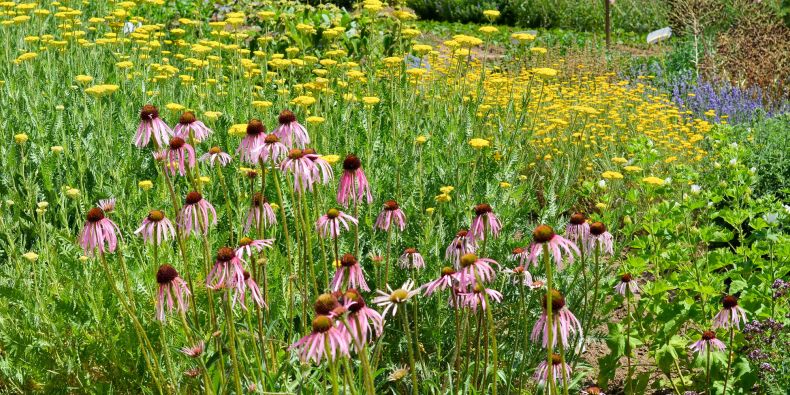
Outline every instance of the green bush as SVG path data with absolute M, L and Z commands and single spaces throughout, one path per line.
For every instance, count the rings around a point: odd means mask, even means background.
M 754 148 L 751 152 L 749 163 L 757 168 L 758 183 L 756 187 L 758 195 L 767 194 L 772 194 L 784 201 L 790 198 L 790 141 L 787 136 L 790 129 L 790 114 L 786 114 L 762 122 L 752 127 L 752 134 L 754 138 Z
M 568 0 L 408 0 L 407 4 L 423 19 L 443 21 L 485 23 L 486 21 L 482 13 L 486 9 L 498 9 L 502 14 L 497 23 L 527 27 L 562 28 L 571 28 L 575 30 L 600 31 L 603 27 L 603 0 L 586 1 Z M 664 2 L 646 2 L 638 0 L 619 0 L 612 7 L 613 28 L 629 31 L 645 32 L 666 26 L 668 18 L 668 8 Z

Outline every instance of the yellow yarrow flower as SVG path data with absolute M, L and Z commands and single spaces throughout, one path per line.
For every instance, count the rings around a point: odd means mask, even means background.
M 644 182 L 652 185 L 656 185 L 659 186 L 664 185 L 664 180 L 654 176 L 649 176 L 651 177 L 646 177 L 641 180 Z
M 138 182 L 138 187 L 144 190 L 145 191 L 147 191 L 153 188 L 153 185 L 152 181 L 148 180 L 142 180 Z
M 623 177 L 624 176 L 620 173 L 615 171 L 606 171 L 602 173 L 602 177 L 606 179 L 622 179 Z
M 476 149 L 481 149 L 490 146 L 490 142 L 488 140 L 480 138 L 474 138 L 469 141 L 470 146 L 471 146 Z

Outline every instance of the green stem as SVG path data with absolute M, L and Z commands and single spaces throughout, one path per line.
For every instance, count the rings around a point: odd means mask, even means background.
M 233 314 L 230 303 L 231 295 L 231 290 L 229 287 L 226 292 L 225 303 L 226 327 L 227 327 L 229 339 L 229 348 L 234 376 L 234 382 L 237 394 L 243 394 L 242 390 L 239 369 L 239 364 L 236 353 L 235 334 L 235 327 L 233 318 Z
M 731 365 L 733 358 L 734 346 L 733 348 L 734 336 L 734 325 L 731 324 L 730 326 L 729 345 L 728 343 L 729 349 L 727 368 L 722 395 L 726 395 L 727 391 L 727 388 L 730 376 L 731 370 Z
M 417 395 L 419 391 L 418 390 L 418 384 L 416 371 L 415 364 L 415 360 L 411 336 L 409 326 L 407 314 L 407 310 L 403 309 L 400 315 L 402 319 L 403 329 L 407 339 L 407 346 L 409 361 L 411 377 L 412 377 L 412 394 Z
M 548 243 L 543 243 L 543 259 L 545 268 L 547 283 L 546 302 L 547 326 L 547 367 L 548 365 L 547 372 L 548 376 L 546 384 L 547 394 L 553 392 L 552 389 L 556 390 L 554 381 L 552 365 L 553 345 L 553 331 L 552 294 L 552 270 L 549 257 Z

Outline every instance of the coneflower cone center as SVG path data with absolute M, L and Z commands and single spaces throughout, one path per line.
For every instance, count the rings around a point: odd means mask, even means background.
M 262 122 L 258 119 L 254 119 L 250 120 L 247 126 L 246 133 L 249 135 L 255 136 L 261 134 L 261 133 L 265 133 L 266 129 Z
M 555 235 L 554 231 L 550 226 L 546 225 L 539 225 L 533 232 L 533 240 L 537 243 L 545 243 L 550 241 Z
M 406 254 L 413 254 L 417 253 L 417 249 L 415 248 L 406 248 L 404 252 Z
M 733 308 L 738 305 L 737 298 L 734 296 L 730 295 L 723 297 L 722 303 L 723 307 L 729 309 Z
M 266 200 L 260 192 L 255 192 L 252 198 L 252 202 L 255 207 L 261 206 Z
M 243 272 L 244 279 L 245 281 L 249 280 L 251 276 L 249 272 L 245 270 Z
M 100 221 L 105 218 L 104 211 L 97 207 L 94 207 L 89 210 L 87 214 L 87 220 L 92 223 L 95 223 Z
M 217 255 L 216 257 L 218 261 L 223 262 L 227 262 L 232 260 L 235 255 L 234 250 L 231 248 L 227 247 L 223 247 L 218 250 Z
M 366 303 L 361 295 L 358 290 L 354 289 L 349 289 L 344 293 L 344 298 L 348 301 L 354 302 L 349 306 L 348 310 L 353 313 L 358 311 L 366 307 Z
M 163 220 L 165 216 L 164 212 L 163 212 L 159 210 L 153 210 L 149 212 L 148 217 L 149 221 L 158 222 Z
M 584 214 L 580 213 L 575 213 L 571 215 L 570 219 L 570 223 L 573 225 L 581 225 L 585 223 L 586 221 L 586 217 Z
M 590 225 L 590 233 L 593 235 L 597 236 L 601 235 L 607 231 L 607 229 L 605 225 L 601 222 L 594 222 L 594 223 Z
M 187 205 L 191 205 L 196 204 L 202 200 L 202 195 L 198 192 L 194 191 L 190 191 L 187 195 L 185 200 Z
M 471 253 L 470 253 L 463 255 L 460 259 L 460 264 L 462 267 L 466 267 L 470 266 L 475 263 L 478 258 L 475 254 Z
M 284 125 L 289 124 L 296 121 L 296 117 L 294 113 L 292 111 L 285 109 L 287 110 L 282 110 L 278 117 L 278 121 L 279 123 Z
M 555 314 L 561 309 L 565 306 L 565 302 L 564 297 L 558 290 L 551 290 L 551 296 L 552 314 Z M 542 299 L 542 305 L 545 311 L 547 311 L 547 297 L 545 294 Z
M 446 266 L 444 267 L 443 267 L 441 271 L 441 275 L 444 276 L 452 275 L 456 273 L 455 269 L 451 267 Z
M 303 156 L 304 155 L 302 150 L 300 149 L 291 149 L 289 152 L 288 157 L 289 159 L 294 160 L 301 159 Z
M 155 106 L 148 104 L 143 106 L 140 112 L 140 116 L 141 120 L 145 121 L 149 121 L 158 118 L 159 114 L 158 110 Z
M 269 134 L 265 137 L 264 142 L 267 144 L 273 144 L 279 142 L 279 137 L 272 133 L 270 134 Z
M 491 206 L 490 205 L 486 203 L 482 203 L 475 206 L 474 210 L 477 216 L 483 215 L 489 213 L 493 211 Z
M 162 284 L 162 285 L 171 283 L 179 274 L 173 266 L 166 264 L 161 265 L 156 274 L 156 279 L 157 283 Z
M 185 111 L 187 112 L 182 113 L 180 117 L 179 118 L 179 123 L 185 125 L 193 123 L 196 121 L 196 117 L 194 113 L 190 111 Z
M 344 159 L 343 164 L 343 169 L 347 171 L 354 171 L 358 170 L 361 166 L 361 161 L 356 155 L 350 154 Z
M 632 281 L 633 279 L 632 275 L 630 273 L 626 273 L 621 276 L 621 282 L 628 283 Z
M 341 258 L 341 265 L 344 267 L 350 267 L 358 263 L 355 257 L 351 254 L 344 254 Z
M 216 155 L 222 152 L 221 148 L 217 146 L 214 146 L 210 148 L 209 153 L 213 155 Z
M 551 359 L 552 365 L 558 365 L 562 363 L 562 357 L 558 354 L 552 354 Z
M 711 340 L 716 338 L 716 336 L 715 332 L 711 331 L 704 331 L 702 334 L 702 340 L 707 340 L 705 341 Z
M 319 295 L 314 304 L 314 310 L 317 314 L 322 315 L 327 315 L 332 312 L 334 308 L 338 305 L 338 300 L 334 295 L 327 293 Z
M 384 210 L 389 211 L 394 211 L 400 208 L 397 202 L 393 200 L 389 200 L 384 203 Z
M 517 247 L 513 249 L 512 252 L 513 255 L 519 255 L 523 253 L 525 248 Z
M 326 214 L 329 219 L 335 219 L 339 217 L 339 210 L 335 209 L 336 208 L 332 208 L 328 210 Z
M 394 291 L 393 291 L 391 295 L 390 296 L 390 301 L 396 303 L 400 303 L 404 301 L 408 298 L 408 291 L 407 291 L 403 289 L 398 289 Z
M 314 155 L 316 154 L 316 150 L 312 148 L 304 148 L 303 150 L 303 154 L 306 155 Z
M 312 324 L 312 328 L 313 332 L 320 333 L 324 333 L 328 331 L 332 328 L 332 323 L 331 319 L 326 315 L 318 315 L 313 319 Z
M 181 148 L 185 145 L 185 141 L 183 138 L 179 137 L 174 137 L 170 139 L 169 146 L 171 150 L 177 150 Z
M 253 239 L 245 236 L 246 237 L 242 237 L 239 241 L 239 245 L 243 247 L 243 246 L 247 246 L 251 244 L 253 241 Z

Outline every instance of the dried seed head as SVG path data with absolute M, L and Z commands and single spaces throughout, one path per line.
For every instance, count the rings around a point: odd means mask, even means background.
M 523 266 L 519 265 L 512 270 L 514 274 L 515 274 L 519 275 L 524 273 L 524 269 L 525 270 Z
M 104 211 L 97 207 L 94 207 L 89 210 L 87 214 L 87 221 L 91 223 L 95 223 L 100 221 L 105 218 Z
M 601 235 L 607 231 L 607 229 L 605 225 L 601 222 L 595 222 L 590 225 L 590 233 L 593 235 L 597 236 Z
M 178 272 L 172 266 L 167 264 L 162 264 L 159 268 L 156 274 L 156 279 L 157 283 L 163 285 L 171 283 L 178 276 Z
M 253 118 L 249 122 L 247 126 L 246 133 L 251 136 L 256 136 L 266 132 L 266 129 L 262 122 L 258 119 Z
M 479 216 L 489 213 L 493 211 L 491 206 L 490 205 L 486 203 L 482 203 L 475 206 L 474 209 L 476 215 Z
M 314 304 L 314 310 L 317 314 L 322 315 L 328 315 L 339 304 L 337 297 L 329 293 L 326 293 L 319 295 Z
M 282 110 L 278 117 L 278 122 L 283 125 L 288 124 L 289 124 L 296 121 L 296 117 L 294 113 L 292 111 L 285 109 L 286 110 Z
M 565 306 L 565 302 L 564 297 L 558 290 L 554 289 L 551 292 L 552 314 L 555 314 L 561 309 Z M 547 309 L 547 298 L 545 294 L 542 299 L 542 305 L 545 311 Z
M 235 253 L 233 249 L 228 247 L 222 247 L 217 251 L 216 260 L 222 262 L 227 262 L 231 261 L 234 257 Z
M 537 243 L 545 243 L 550 241 L 555 235 L 554 231 L 550 226 L 546 225 L 539 225 L 533 232 L 533 240 Z
M 348 254 L 344 254 L 341 258 L 341 265 L 345 267 L 349 267 L 354 265 L 358 263 L 354 255 L 347 253 Z
M 468 253 L 460 257 L 460 263 L 461 267 L 468 267 L 475 263 L 478 258 L 476 254 L 470 253 Z
M 512 250 L 512 255 L 519 255 L 524 253 L 525 249 L 521 247 L 517 247 Z
M 142 121 L 149 121 L 158 118 L 159 114 L 158 109 L 154 106 L 149 104 L 145 104 L 142 108 L 140 112 L 140 117 Z
M 570 219 L 570 223 L 574 225 L 581 225 L 585 223 L 586 221 L 586 216 L 582 213 L 575 213 L 571 215 Z
M 258 174 L 259 173 L 255 170 L 248 170 L 246 174 L 247 178 L 251 179 L 253 180 L 257 178 Z
M 738 304 L 738 298 L 729 294 L 722 299 L 722 304 L 724 308 L 729 309 L 736 307 Z
M 344 159 L 343 164 L 343 169 L 347 171 L 354 171 L 358 170 L 361 166 L 361 161 L 357 156 L 353 154 L 350 154 Z
M 387 200 L 384 204 L 384 210 L 389 211 L 394 211 L 398 209 L 399 209 L 399 207 L 398 203 L 394 200 Z
M 324 333 L 328 331 L 332 328 L 332 320 L 326 315 L 318 315 L 313 319 L 312 324 L 312 331 L 316 333 Z
M 585 390 L 588 395 L 598 395 L 602 394 L 602 390 L 597 386 L 593 385 L 594 386 L 590 386 Z
M 194 113 L 190 111 L 185 111 L 187 112 L 183 112 L 179 118 L 179 123 L 182 124 L 187 125 L 193 123 L 197 120 L 196 117 Z
M 151 211 L 150 211 L 147 217 L 148 220 L 153 222 L 157 222 L 162 221 L 165 217 L 165 213 L 159 210 L 153 210 Z
M 194 191 L 190 191 L 186 196 L 185 200 L 187 205 L 191 205 L 199 203 L 202 199 L 202 195 L 198 192 Z

